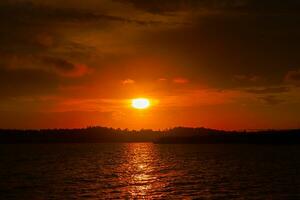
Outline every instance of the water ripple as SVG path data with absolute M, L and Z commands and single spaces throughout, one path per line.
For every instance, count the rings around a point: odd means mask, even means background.
M 297 146 L 270 146 L 248 145 L 157 145 L 149 143 L 135 143 L 131 144 L 73 144 L 29 145 L 0 145 L 0 199 L 192 199 L 196 198 L 213 199 L 295 199 L 300 198 L 300 161 L 298 157 L 300 150 Z

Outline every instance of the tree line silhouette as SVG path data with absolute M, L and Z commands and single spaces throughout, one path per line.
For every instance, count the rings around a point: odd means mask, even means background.
M 202 144 L 213 144 L 217 143 L 224 144 L 228 143 L 237 144 L 300 144 L 300 129 L 286 130 L 273 130 L 251 131 L 227 131 L 204 128 L 194 128 L 178 127 L 170 129 L 156 131 L 149 129 L 134 130 L 109 128 L 96 126 L 97 127 L 90 127 L 79 129 L 52 129 L 30 130 L 22 130 L 0 129 L 0 143 L 4 144 L 15 143 L 96 143 L 119 142 L 151 142 L 163 144 L 197 143 Z

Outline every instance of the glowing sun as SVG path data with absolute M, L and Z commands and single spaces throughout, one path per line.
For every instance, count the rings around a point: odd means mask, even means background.
M 150 100 L 145 98 L 135 98 L 137 99 L 132 99 L 132 100 L 131 104 L 133 108 L 138 109 L 147 109 L 150 105 Z

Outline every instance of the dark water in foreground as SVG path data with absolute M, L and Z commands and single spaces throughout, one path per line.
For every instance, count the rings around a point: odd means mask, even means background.
M 148 143 L 138 144 L 51 144 L 29 145 L 0 145 L 0 199 L 111 199 L 193 199 L 197 197 L 211 199 L 300 199 L 300 146 L 242 145 L 159 145 Z

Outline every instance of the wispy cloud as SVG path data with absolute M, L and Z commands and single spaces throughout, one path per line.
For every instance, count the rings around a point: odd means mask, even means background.
M 132 79 L 126 79 L 122 81 L 122 84 L 125 85 L 129 84 L 133 84 L 136 82 Z
M 179 78 L 174 78 L 173 81 L 174 83 L 179 84 L 185 84 L 189 83 L 189 80 L 185 78 L 177 77 Z

